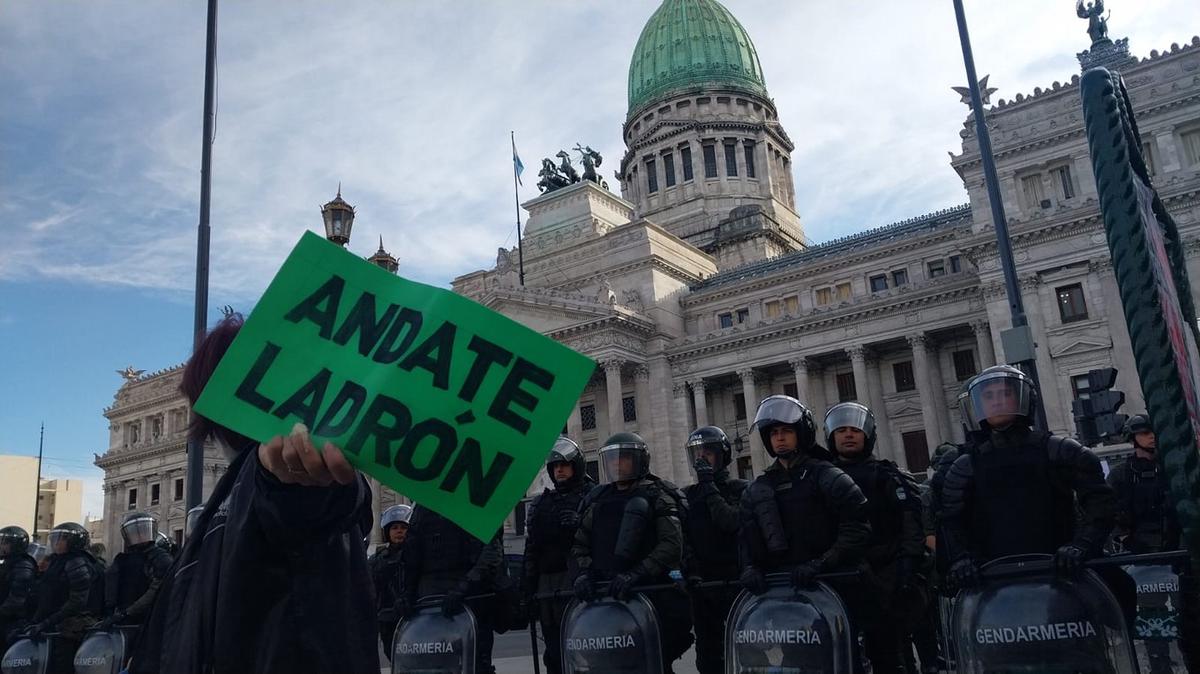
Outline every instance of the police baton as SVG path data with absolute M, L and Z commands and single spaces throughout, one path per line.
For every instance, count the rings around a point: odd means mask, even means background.
M 1096 569 L 1117 566 L 1162 564 L 1188 560 L 1191 554 L 1186 551 L 1134 554 L 1123 554 L 1096 558 L 1084 561 L 1081 566 L 1085 568 Z M 1053 556 L 1046 556 L 1033 559 L 1022 559 L 1006 561 L 1001 557 L 994 566 L 980 570 L 980 576 L 988 580 L 1011 578 L 1044 573 L 1053 567 Z

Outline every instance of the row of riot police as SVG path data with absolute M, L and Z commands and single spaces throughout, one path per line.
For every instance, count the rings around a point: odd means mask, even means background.
M 105 630 L 115 625 L 134 630 L 144 620 L 152 604 L 158 585 L 173 564 L 174 544 L 157 530 L 157 520 L 147 513 L 135 512 L 126 516 L 121 528 L 125 546 L 109 566 L 94 553 L 87 530 L 77 523 L 68 522 L 57 525 L 48 534 L 48 549 L 30 541 L 28 533 L 18 525 L 0 528 L 0 654 L 20 639 L 40 640 L 45 635 L 52 635 L 46 672 L 74 672 L 73 657 L 87 630 Z

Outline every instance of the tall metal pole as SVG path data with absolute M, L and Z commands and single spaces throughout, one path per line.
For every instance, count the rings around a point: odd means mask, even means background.
M 43 455 L 44 437 L 44 422 L 42 422 L 39 437 L 39 449 L 37 469 L 37 477 L 35 491 L 35 503 L 33 527 L 32 540 L 37 541 L 38 524 L 40 505 L 40 494 L 41 472 Z
M 523 251 L 521 233 L 521 221 L 519 197 L 518 184 L 518 178 L 515 161 L 514 163 L 514 195 L 516 206 L 516 215 L 518 246 L 518 262 L 519 284 L 522 288 L 525 284 L 525 277 L 523 265 Z M 515 142 L 515 132 L 510 131 L 510 136 L 513 146 L 514 158 L 516 157 Z
M 194 318 L 194 351 L 199 345 L 207 329 L 210 225 L 211 173 L 211 156 L 215 115 L 215 79 L 216 57 L 217 0 L 208 0 L 204 105 L 199 219 L 197 238 L 197 253 Z M 203 442 L 189 437 L 187 445 L 187 485 L 186 502 L 188 509 L 199 506 L 203 497 Z
M 1007 225 L 1007 220 L 1002 202 L 989 132 L 986 123 L 962 0 L 953 0 L 961 46 L 965 65 L 981 160 L 997 241 L 997 245 L 1011 316 L 1012 325 L 1025 339 L 1028 354 L 1032 356 L 1034 347 L 1016 273 Z M 1020 359 L 1014 363 L 1029 374 L 1040 391 L 1040 382 L 1035 359 Z M 1038 427 L 1047 428 L 1044 406 L 1038 395 Z

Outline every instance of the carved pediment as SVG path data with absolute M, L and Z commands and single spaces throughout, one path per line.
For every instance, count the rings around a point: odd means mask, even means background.
M 1085 337 L 1083 338 L 1071 339 L 1051 347 L 1051 357 L 1056 358 L 1080 354 L 1101 350 L 1109 350 L 1112 346 L 1111 340 L 1095 337 Z
M 901 399 L 900 400 L 888 401 L 886 405 L 888 418 L 894 418 L 913 415 L 920 415 L 923 411 L 918 399 Z
M 614 309 L 610 306 L 574 293 L 556 293 L 544 290 L 538 291 L 516 288 L 496 290 L 481 299 L 481 304 L 543 334 L 559 331 L 577 325 L 593 322 L 614 315 Z

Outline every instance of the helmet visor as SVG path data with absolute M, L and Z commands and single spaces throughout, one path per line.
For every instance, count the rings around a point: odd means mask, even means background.
M 28 551 L 31 556 L 39 563 L 47 557 L 49 553 L 47 546 L 37 543 L 32 543 L 30 546 Z
M 972 382 L 969 392 L 969 406 L 968 413 L 972 424 L 977 428 L 985 421 L 992 425 L 1007 425 L 1015 421 L 1017 417 L 1023 417 L 1028 421 L 1031 416 L 1033 390 L 1029 381 L 1025 378 L 1009 373 L 982 374 L 976 381 Z
M 390 525 L 397 523 L 410 524 L 412 509 L 410 505 L 397 505 L 389 508 L 382 514 L 381 518 L 380 527 L 386 532 Z
M 557 462 L 574 462 L 581 454 L 579 447 L 572 441 L 564 437 L 560 437 L 552 448 L 546 460 L 547 465 Z
M 605 483 L 625 481 L 638 479 L 644 475 L 646 466 L 644 466 L 645 448 L 635 444 L 619 444 L 603 447 L 600 451 L 601 480 Z
M 764 400 L 759 406 L 751 428 L 760 431 L 772 425 L 783 424 L 795 425 L 801 420 L 803 413 L 803 408 L 793 399 L 783 396 L 773 396 Z
M 724 447 L 722 443 L 716 442 L 700 442 L 687 445 L 687 449 L 690 461 L 693 466 L 698 459 L 702 459 L 715 469 L 720 469 L 725 466 L 724 459 Z
M 157 531 L 156 523 L 153 517 L 146 516 L 144 517 L 136 517 L 125 522 L 121 527 L 121 533 L 124 540 L 127 545 L 134 546 L 154 541 Z
M 55 529 L 49 532 L 47 539 L 51 550 L 55 549 L 60 541 L 65 542 L 69 549 L 74 533 L 67 530 Z
M 825 428 L 828 433 L 832 433 L 840 428 L 854 428 L 869 436 L 874 432 L 875 422 L 870 412 L 864 407 L 860 405 L 839 404 L 830 409 L 825 418 Z

